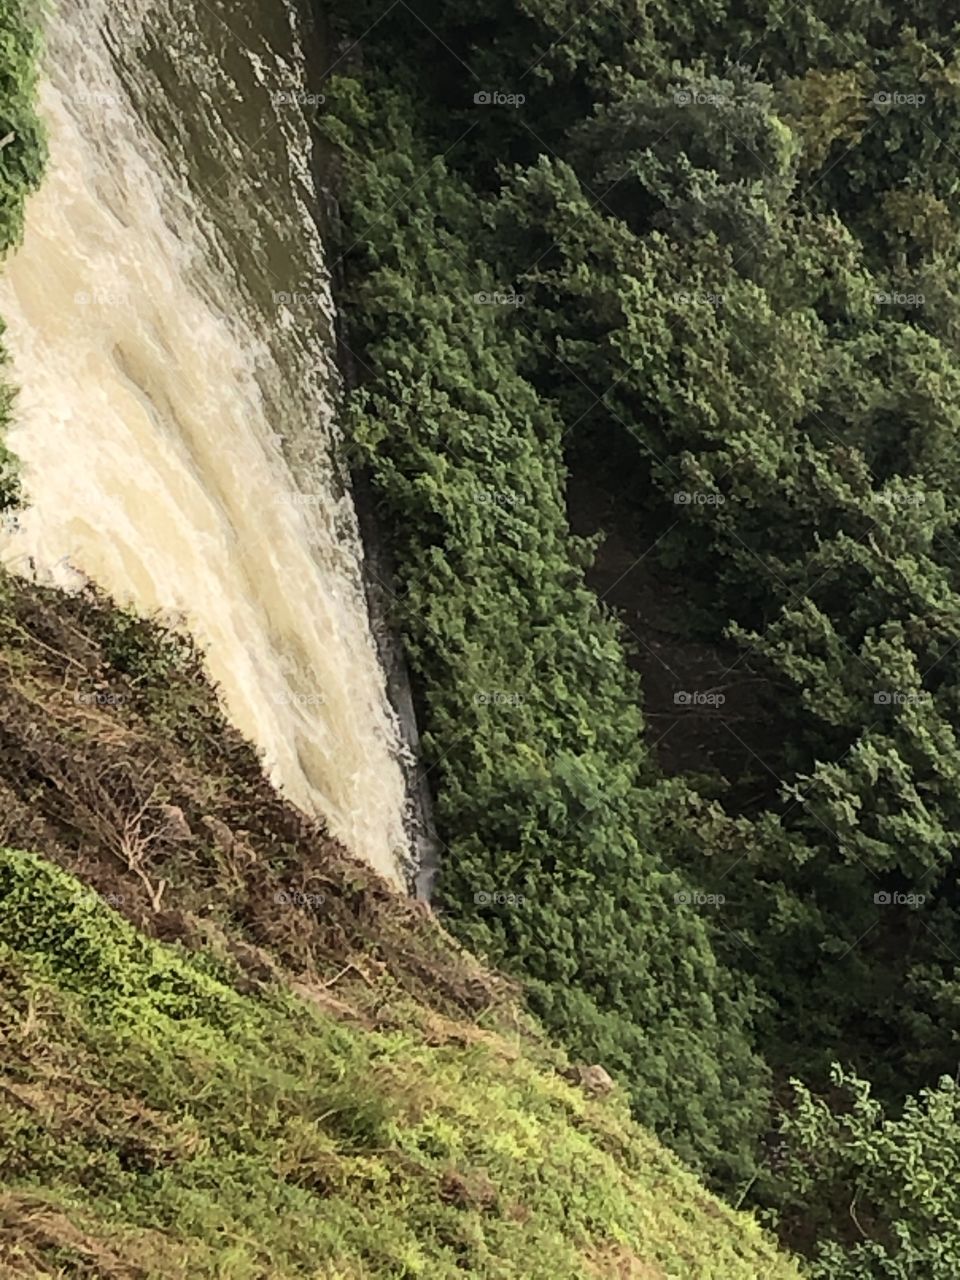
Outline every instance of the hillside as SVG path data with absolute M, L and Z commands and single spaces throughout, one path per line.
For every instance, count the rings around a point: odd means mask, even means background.
M 152 627 L 116 612 L 92 593 L 74 597 L 4 578 L 0 627 L 0 841 L 0 1044 L 0 1270 L 4 1276 L 397 1278 L 446 1276 L 779 1279 L 798 1274 L 747 1217 L 721 1205 L 632 1119 L 617 1092 L 602 1098 L 565 1078 L 564 1062 L 517 1007 L 514 989 L 466 955 L 429 915 L 396 896 L 268 788 L 252 750 L 225 724 L 191 650 Z
M 960 21 L 932 5 L 700 5 L 434 0 L 245 6 L 241 31 L 227 1 L 91 4 L 45 22 L 44 131 L 36 115 L 37 13 L 19 0 L 0 0 L 0 256 L 27 236 L 2 285 L 15 378 L 0 377 L 0 1208 L 0 1277 L 580 1277 L 957 1280 L 960 1275 L 960 448 L 960 187 Z M 418 868 L 431 906 L 395 894 L 371 868 L 397 866 L 411 828 L 372 631 L 409 671 L 407 781 L 430 793 L 438 856 Z M 111 596 L 189 623 L 208 651 L 109 602 Z M 357 538 L 348 475 L 361 505 L 390 569 Z M 81 569 L 99 583 L 69 595 L 46 585 Z M 169 589 L 130 595 L 136 567 Z

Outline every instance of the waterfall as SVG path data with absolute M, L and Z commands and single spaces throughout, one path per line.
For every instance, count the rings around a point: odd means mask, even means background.
M 270 778 L 302 809 L 320 816 L 351 851 L 397 881 L 402 873 L 405 798 L 397 734 L 367 617 L 361 573 L 362 549 L 349 491 L 339 467 L 331 299 L 318 228 L 309 122 L 318 102 L 305 77 L 310 26 L 293 0 L 239 16 L 229 4 L 158 0 L 68 0 L 48 16 L 40 111 L 49 132 L 49 165 L 42 190 L 27 203 L 25 243 L 6 263 L 0 297 L 17 398 L 8 443 L 22 463 L 25 509 L 0 538 L 0 559 L 12 569 L 70 589 L 91 579 L 120 601 L 176 621 L 196 637 L 230 720 L 261 749 Z

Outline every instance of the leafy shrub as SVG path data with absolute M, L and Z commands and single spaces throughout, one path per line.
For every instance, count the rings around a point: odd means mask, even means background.
M 801 1083 L 793 1081 L 794 1097 L 781 1126 L 780 1184 L 773 1195 L 785 1220 L 785 1233 L 806 1243 L 814 1255 L 807 1273 L 818 1280 L 880 1280 L 887 1277 L 929 1276 L 930 1280 L 952 1280 L 960 1266 L 960 1244 L 955 1233 L 960 1207 L 960 1092 L 950 1076 L 907 1100 L 899 1117 L 890 1115 L 872 1095 L 870 1084 L 834 1064 L 831 1075 L 833 1098 L 814 1097 Z

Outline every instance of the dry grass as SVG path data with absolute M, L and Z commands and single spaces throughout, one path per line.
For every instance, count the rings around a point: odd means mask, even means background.
M 151 1242 L 150 1233 L 141 1233 L 123 1243 L 106 1240 L 101 1234 L 80 1228 L 67 1214 L 39 1197 L 21 1193 L 0 1194 L 0 1275 L 35 1280 L 69 1277 L 73 1280 L 150 1280 L 156 1273 L 155 1266 L 168 1251 L 157 1236 Z M 51 1258 L 63 1258 L 63 1264 L 52 1269 Z M 166 1270 L 166 1276 L 175 1277 L 179 1273 Z M 152 1255 L 150 1262 L 140 1261 Z
M 0 844 L 35 849 L 80 877 L 148 935 L 206 947 L 217 937 L 255 977 L 270 977 L 258 958 L 267 954 L 306 983 L 318 986 L 350 964 L 343 986 L 361 984 L 363 972 L 387 972 L 414 997 L 444 1012 L 479 1014 L 506 1010 L 517 991 L 511 983 L 487 972 L 439 928 L 429 911 L 401 896 L 272 788 L 252 747 L 225 721 L 193 648 L 145 623 L 130 624 L 117 636 L 117 611 L 93 589 L 72 597 L 28 583 L 0 578 L 0 603 L 8 607 L 0 623 Z M 282 894 L 303 894 L 309 905 L 277 902 Z

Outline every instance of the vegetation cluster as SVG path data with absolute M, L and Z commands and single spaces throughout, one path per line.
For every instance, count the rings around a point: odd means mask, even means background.
M 819 1277 L 952 1276 L 959 1242 L 944 1181 L 956 1156 L 957 1017 L 960 644 L 957 513 L 960 78 L 954 17 L 929 5 L 899 13 L 886 4 L 595 5 L 415 0 L 386 12 L 360 2 L 337 16 L 347 38 L 362 37 L 362 60 L 343 60 L 330 81 L 324 129 L 340 160 L 344 334 L 358 373 L 349 403 L 359 461 L 372 472 L 401 569 L 396 614 L 414 664 L 443 840 L 442 902 L 457 935 L 525 981 L 537 1012 L 566 1043 L 605 1062 L 630 1091 L 634 1111 L 729 1196 L 758 1206 Z M 674 723 L 691 714 L 725 749 L 665 750 Z M 523 893 L 523 908 L 503 909 L 487 896 L 492 889 Z M 626 553 L 619 578 L 604 561 L 613 537 Z M 694 650 L 708 687 L 683 681 Z M 475 696 L 490 688 L 521 696 L 492 706 Z M 582 494 L 602 495 L 602 519 Z

